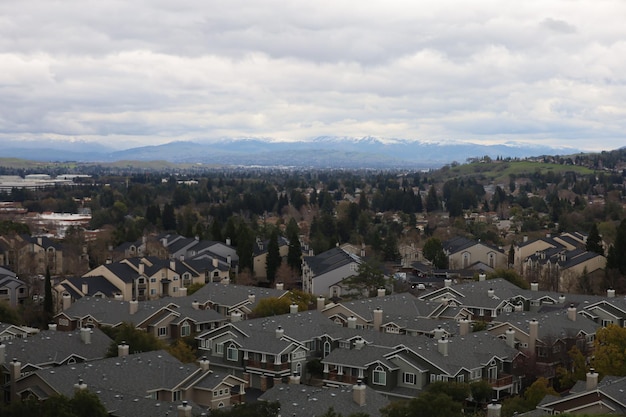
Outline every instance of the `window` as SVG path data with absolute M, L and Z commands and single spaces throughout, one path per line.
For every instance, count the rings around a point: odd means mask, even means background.
M 143 278 L 139 278 L 138 280 L 138 284 L 143 284 L 145 283 L 145 279 Z
M 173 278 L 173 281 L 177 281 L 178 280 L 178 276 L 176 274 Z
M 611 324 L 613 323 L 613 321 L 609 319 L 602 319 L 601 323 L 602 325 L 602 327 L 606 327 Z
M 150 294 L 152 295 L 156 295 L 156 289 L 152 288 L 151 290 L 150 288 Z
M 387 334 L 388 333 L 398 334 L 400 333 L 400 329 L 394 326 L 387 326 L 385 330 Z
M 154 278 L 150 278 L 150 282 L 152 283 L 156 283 L 156 278 L 152 277 Z
M 159 327 L 158 330 L 158 337 L 167 336 L 168 332 L 167 331 L 167 327 Z
M 325 358 L 329 353 L 330 355 L 331 350 L 331 346 L 329 342 L 328 341 L 324 343 L 323 350 L 324 350 L 323 355 Z
M 180 334 L 181 332 L 181 337 L 189 336 L 191 333 L 191 326 L 187 323 L 186 323 L 181 326 L 181 329 Z
M 223 344 L 220 343 L 215 345 L 215 350 L 217 354 L 223 354 Z
M 482 376 L 482 369 L 475 369 L 471 371 L 470 379 L 473 380 L 480 379 Z
M 404 373 L 403 375 L 403 379 L 405 384 L 414 385 L 416 384 L 416 375 L 413 373 Z
M 231 343 L 228 347 L 227 350 L 227 359 L 231 361 L 237 361 L 238 359 L 238 350 L 236 346 L 237 345 L 235 345 Z
M 378 366 L 374 369 L 373 374 L 373 384 L 380 385 L 386 385 L 386 374 L 384 370 L 381 366 Z
M 306 357 L 306 352 L 302 350 L 300 351 L 296 351 L 292 353 L 292 360 L 302 359 Z
M 456 379 L 457 382 L 462 383 L 464 382 L 464 375 L 462 374 L 460 375 L 458 375 Z
M 182 398 L 182 394 L 180 390 L 178 390 L 173 392 L 173 401 L 175 402 L 179 402 Z

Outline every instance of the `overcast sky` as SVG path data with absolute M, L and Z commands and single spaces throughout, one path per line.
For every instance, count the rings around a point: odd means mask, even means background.
M 369 1 L 169 0 L 0 0 L 0 139 L 36 139 L 97 140 L 120 148 L 182 140 L 252 137 L 295 140 L 324 135 L 415 139 L 428 141 L 531 142 L 589 150 L 606 150 L 626 146 L 626 0 Z

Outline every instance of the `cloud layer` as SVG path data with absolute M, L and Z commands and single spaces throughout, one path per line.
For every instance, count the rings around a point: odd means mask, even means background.
M 540 142 L 591 150 L 612 149 L 626 145 L 626 24 L 626 3 L 621 0 L 489 1 L 321 1 L 311 2 L 268 0 L 253 1 L 155 0 L 59 1 L 27 0 L 0 3 L 0 139 L 93 139 L 119 148 L 185 139 L 197 140 L 230 137 L 266 137 L 281 140 L 304 139 L 320 135 L 384 137 L 442 141 L 451 140 L 490 143 L 507 141 Z

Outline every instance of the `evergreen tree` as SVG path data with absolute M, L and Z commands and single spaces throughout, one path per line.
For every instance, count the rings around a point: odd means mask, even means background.
M 46 316 L 46 320 L 50 321 L 54 314 L 54 308 L 52 294 L 52 288 L 50 271 L 49 267 L 46 267 L 44 295 L 44 312 Z
M 239 266 L 242 271 L 245 269 L 252 271 L 253 267 L 253 255 L 255 238 L 252 231 L 245 222 L 241 222 L 237 231 L 237 243 L 236 252 L 239 257 Z
M 604 249 L 602 244 L 602 240 L 599 234 L 598 228 L 596 223 L 592 223 L 591 229 L 587 238 L 586 246 L 586 250 L 588 251 L 597 253 L 604 256 Z
M 174 209 L 172 205 L 166 203 L 163 210 L 162 217 L 162 221 L 163 229 L 168 231 L 172 231 L 176 230 L 177 223 L 175 214 Z
M 289 241 L 289 245 L 287 259 L 287 263 L 289 267 L 290 267 L 299 274 L 301 273 L 301 266 L 302 250 L 299 238 L 299 229 L 295 220 L 296 219 L 291 218 L 289 223 L 287 226 L 287 238 Z
M 266 270 L 267 278 L 270 283 L 273 283 L 275 279 L 276 273 L 282 261 L 282 259 L 280 255 L 278 239 L 278 233 L 276 229 L 274 229 L 271 234 L 270 239 L 268 243 L 268 251 L 266 259 Z
M 439 210 L 440 206 L 439 202 L 439 198 L 436 191 L 434 185 L 430 187 L 426 200 L 426 211 L 430 213 L 431 212 Z

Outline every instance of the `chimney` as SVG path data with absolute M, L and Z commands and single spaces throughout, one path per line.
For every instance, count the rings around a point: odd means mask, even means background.
M 284 283 L 280 282 L 277 282 L 276 285 L 276 290 L 283 291 L 284 289 Z
M 114 295 L 114 300 L 119 301 L 123 301 L 123 295 L 118 293 L 117 293 L 115 294 Z
M 598 375 L 597 371 L 596 373 L 594 368 L 590 368 L 588 373 L 586 373 L 586 390 L 589 391 L 597 389 L 598 383 Z
M 74 388 L 75 392 L 82 391 L 87 389 L 87 386 L 82 379 L 79 379 L 78 383 L 76 384 L 74 384 Z
M 43 241 L 42 237 L 37 237 L 37 243 L 39 246 L 43 246 Z
M 52 331 L 56 331 L 57 329 L 57 324 L 55 323 L 52 323 L 48 324 L 48 330 Z
M 187 401 L 182 401 L 182 405 L 177 406 L 178 413 L 178 417 L 192 417 L 192 408 L 188 403 Z
M 179 256 L 179 261 L 183 262 L 185 260 L 185 256 L 186 255 L 182 254 L 180 255 Z
M 386 294 L 386 289 L 384 288 L 378 288 L 377 291 L 377 297 L 384 297 Z
M 515 312 L 520 312 L 524 311 L 524 306 L 522 302 L 520 301 L 517 302 L 519 303 L 515 304 L 514 309 Z
M 123 340 L 119 346 L 118 344 L 118 357 L 124 357 L 129 355 L 129 345 L 124 341 Z
M 213 258 L 212 260 L 212 264 L 213 268 L 217 268 L 218 266 L 218 260 L 217 258 Z
M 229 237 L 227 238 L 226 238 L 225 242 L 227 246 L 231 246 L 231 238 Z
M 347 327 L 352 329 L 356 329 L 356 326 L 357 320 L 355 316 L 349 316 L 347 320 Z
M 537 282 L 532 282 L 530 285 L 531 292 L 532 291 L 538 291 L 539 289 L 539 283 Z
M 232 266 L 232 259 L 231 255 L 227 255 L 227 259 L 226 261 L 229 267 Z
M 383 317 L 383 310 L 379 307 L 377 307 L 373 312 L 373 324 L 374 330 L 380 331 L 381 325 L 382 327 Z
M 495 295 L 495 290 L 493 288 L 489 288 L 487 293 L 488 297 L 493 298 Z
M 209 371 L 210 367 L 210 362 L 207 358 L 203 356 L 200 360 L 199 362 L 199 366 L 204 372 Z
M 85 344 L 91 344 L 91 329 L 87 327 L 81 327 L 80 332 L 80 337 L 81 341 Z
M 480 273 L 479 276 L 479 281 L 485 281 L 486 279 L 486 274 L 482 273 Z
M 195 310 L 199 310 L 200 308 L 200 304 L 197 300 L 193 300 L 195 301 L 192 301 L 192 308 Z
M 170 259 L 170 263 L 169 268 L 174 271 L 176 270 L 176 264 L 175 259 Z
M 275 331 L 275 335 L 277 339 L 281 339 L 283 337 L 284 333 L 284 329 L 279 325 L 276 329 Z
M 140 261 L 138 265 L 138 271 L 139 275 L 143 275 L 145 270 L 144 267 L 145 267 L 143 263 L 143 262 Z
M 558 300 L 560 304 L 563 304 L 565 302 L 566 298 L 564 294 L 562 294 L 559 296 L 559 300 Z
M 298 305 L 296 303 L 292 303 L 290 306 L 290 314 L 294 314 L 298 313 Z
M 317 299 L 317 310 L 321 311 L 322 310 L 325 308 L 325 298 L 322 296 L 318 296 Z
M 440 324 L 438 327 L 434 329 L 433 334 L 433 338 L 436 340 L 438 340 L 444 337 L 446 333 L 444 329 L 443 329 Z
M 467 336 L 470 332 L 470 321 L 467 319 L 461 319 L 459 323 L 460 325 L 459 330 L 460 336 Z
M 495 400 L 487 406 L 487 417 L 500 417 L 501 415 L 501 411 L 502 405 L 495 402 Z
M 438 347 L 438 351 L 440 352 L 440 354 L 444 356 L 448 356 L 448 340 L 444 337 L 439 338 L 437 343 Z
M 570 305 L 567 310 L 567 315 L 568 319 L 572 321 L 576 321 L 577 311 L 576 306 L 575 308 L 574 304 L 570 304 Z
M 446 278 L 448 279 L 444 279 L 444 287 L 451 287 L 452 283 L 452 279 Z
M 81 291 L 84 296 L 88 295 L 88 283 L 84 282 L 83 282 L 81 286 Z
M 255 294 L 251 293 L 248 294 L 248 299 L 249 303 L 255 303 Z
M 72 303 L 70 294 L 66 293 L 64 293 L 62 297 L 62 307 L 63 311 L 65 311 L 70 308 Z
M 615 290 L 610 288 L 611 289 L 607 289 L 607 298 L 614 298 L 616 293 Z
M 526 235 L 523 236 L 523 241 L 524 243 L 528 242 L 528 236 Z
M 538 331 L 539 323 L 536 319 L 532 319 L 529 323 L 529 345 L 528 343 L 530 354 L 535 355 L 536 353 L 536 343 L 538 336 Z
M 510 327 L 506 330 L 505 335 L 506 333 L 506 343 L 509 347 L 514 348 L 515 348 L 515 330 L 511 327 Z
M 188 288 L 186 287 L 179 287 L 178 292 L 178 297 L 185 297 L 187 296 Z
M 289 384 L 296 385 L 301 383 L 301 377 L 299 374 L 295 373 L 289 377 Z
M 14 358 L 12 362 L 10 362 L 9 367 L 10 376 L 11 396 L 11 401 L 17 403 L 19 400 L 19 396 L 17 392 L 16 382 L 21 376 L 21 364 L 18 360 Z
M 230 317 L 232 323 L 238 322 L 242 320 L 242 316 L 240 312 L 236 311 L 232 311 L 234 312 L 231 312 Z
M 362 407 L 366 405 L 366 387 L 362 382 L 360 379 L 357 384 L 353 386 L 353 399 L 354 401 L 357 405 Z
M 362 350 L 362 349 L 365 345 L 365 340 L 359 337 L 359 338 L 355 340 L 354 346 L 355 350 Z
M 131 300 L 129 303 L 129 314 L 132 315 L 138 312 L 138 301 L 136 300 Z

